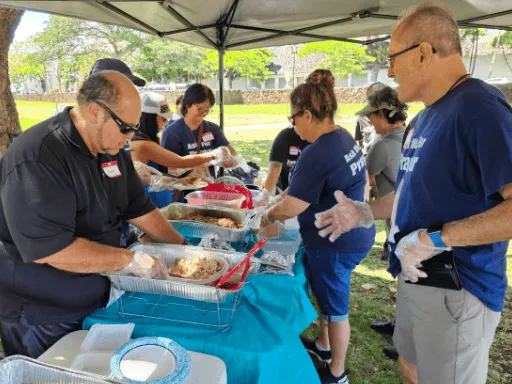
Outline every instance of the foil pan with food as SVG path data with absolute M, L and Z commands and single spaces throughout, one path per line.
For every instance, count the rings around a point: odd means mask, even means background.
M 132 251 L 140 251 L 152 256 L 157 256 L 162 258 L 168 266 L 170 275 L 164 280 L 142 278 L 134 276 L 125 276 L 114 274 L 106 274 L 115 289 L 122 291 L 128 291 L 178 297 L 187 299 L 211 302 L 223 301 L 234 292 L 215 288 L 214 283 L 227 273 L 231 266 L 236 264 L 245 257 L 244 253 L 207 249 L 200 247 L 165 244 L 137 243 L 128 248 Z M 214 264 L 209 262 L 205 266 L 205 260 L 214 260 L 219 262 Z M 198 260 L 189 263 L 185 260 Z
M 206 234 L 211 233 L 217 234 L 221 240 L 229 242 L 235 242 L 242 241 L 244 236 L 259 226 L 262 217 L 255 210 L 248 210 L 222 207 L 202 206 L 196 206 L 180 203 L 174 203 L 166 207 L 160 209 L 161 214 L 172 223 L 176 230 L 185 237 L 203 238 Z

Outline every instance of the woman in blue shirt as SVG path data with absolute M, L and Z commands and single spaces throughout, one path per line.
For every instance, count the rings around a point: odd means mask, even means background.
M 306 348 L 320 359 L 331 364 L 319 370 L 319 375 L 322 383 L 348 383 L 347 373 L 345 369 L 345 358 L 349 343 L 350 329 L 348 318 L 350 283 L 351 272 L 364 258 L 373 245 L 375 234 L 375 227 L 367 228 L 359 228 L 346 233 L 333 242 L 326 238 L 320 237 L 315 226 L 315 214 L 322 212 L 336 204 L 334 193 L 339 190 L 352 200 L 363 201 L 366 181 L 366 171 L 365 160 L 360 148 L 350 134 L 344 129 L 336 128 L 333 121 L 337 110 L 337 104 L 332 84 L 324 81 L 319 84 L 304 83 L 295 88 L 291 95 L 291 113 L 290 120 L 301 138 L 311 143 L 302 153 L 295 166 L 286 197 L 279 203 L 267 211 L 264 217 L 264 224 L 299 216 L 300 231 L 306 251 L 305 263 L 308 280 L 319 305 L 322 334 L 318 340 L 303 340 Z

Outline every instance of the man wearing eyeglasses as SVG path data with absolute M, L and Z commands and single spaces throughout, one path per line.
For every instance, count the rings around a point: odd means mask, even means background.
M 489 351 L 503 309 L 507 286 L 506 257 L 508 242 L 512 236 L 512 109 L 499 89 L 470 77 L 462 61 L 458 26 L 450 12 L 444 6 L 423 4 L 403 18 L 391 36 L 389 77 L 395 78 L 398 84 L 399 99 L 403 102 L 421 101 L 427 106 L 418 116 L 404 143 L 397 176 L 390 237 L 390 273 L 399 279 L 397 298 L 394 343 L 400 355 L 399 364 L 405 383 L 440 384 L 484 384 L 487 378 Z M 368 218 L 369 206 L 338 196 L 339 205 L 318 215 L 316 224 L 324 235 L 330 234 L 334 239 L 339 233 L 359 226 L 364 217 Z
M 184 239 L 163 218 L 144 192 L 142 184 L 129 157 L 121 149 L 137 128 L 141 112 L 140 96 L 128 78 L 118 72 L 100 72 L 90 76 L 79 90 L 76 107 L 70 107 L 24 132 L 6 151 L 0 163 L 0 319 L 2 344 L 7 354 L 22 354 L 36 358 L 65 334 L 80 329 L 83 318 L 108 302 L 110 283 L 101 273 L 117 272 L 149 278 L 163 272 L 165 266 L 159 258 L 119 248 L 122 218 L 144 231 L 156 242 L 183 243 Z

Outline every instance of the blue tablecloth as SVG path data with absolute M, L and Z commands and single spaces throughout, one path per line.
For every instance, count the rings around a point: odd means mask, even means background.
M 120 319 L 116 305 L 97 311 L 85 319 L 83 327 L 88 330 L 94 323 L 109 323 L 132 322 L 136 324 L 132 337 L 155 336 L 167 337 L 176 341 L 188 350 L 219 356 L 227 365 L 228 383 L 241 384 L 304 383 L 313 384 L 320 383 L 315 368 L 299 337 L 302 332 L 317 316 L 316 312 L 309 299 L 308 290 L 300 252 L 294 267 L 295 276 L 281 275 L 257 275 L 244 287 L 241 301 L 235 314 L 230 329 L 224 332 L 202 326 L 177 323 L 153 319 L 129 316 Z M 124 298 L 123 302 L 124 312 L 145 313 L 144 301 Z

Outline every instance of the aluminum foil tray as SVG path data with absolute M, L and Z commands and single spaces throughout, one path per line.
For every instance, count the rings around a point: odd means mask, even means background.
M 0 383 L 5 384 L 97 384 L 114 383 L 119 384 L 119 381 L 108 379 L 105 377 L 88 373 L 75 371 L 51 365 L 23 356 L 19 356 L 15 355 L 0 361 Z
M 206 302 L 224 302 L 231 295 L 235 295 L 239 291 L 227 291 L 222 289 L 218 289 L 213 286 L 195 284 L 174 280 L 163 280 L 149 279 L 131 276 L 125 276 L 110 274 L 106 274 L 113 286 L 119 290 L 170 296 Z M 241 253 L 207 249 L 200 247 L 163 244 L 137 243 L 128 248 L 132 251 L 141 251 L 148 254 L 162 257 L 166 263 L 171 264 L 177 257 L 190 256 L 213 255 L 225 258 L 232 267 L 245 257 L 245 254 Z
M 286 256 L 291 255 L 295 255 L 299 249 L 302 241 L 299 231 L 295 229 L 287 229 L 281 237 L 277 238 L 269 238 L 266 245 L 262 248 L 263 252 L 267 252 L 276 251 Z
M 259 227 L 260 219 L 253 210 L 247 210 L 230 208 L 207 206 L 199 206 L 180 203 L 174 203 L 159 210 L 167 220 L 172 223 L 176 230 L 185 237 L 191 237 L 200 238 L 209 233 L 217 234 L 221 240 L 231 242 L 237 242 L 242 241 L 245 235 L 255 228 Z M 198 214 L 212 217 L 225 218 L 230 218 L 237 224 L 243 227 L 239 229 L 232 229 L 210 224 L 187 220 L 187 217 Z

